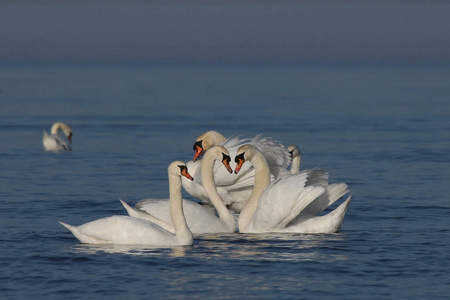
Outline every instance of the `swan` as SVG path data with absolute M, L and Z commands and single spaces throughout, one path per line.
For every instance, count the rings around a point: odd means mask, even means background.
M 300 168 L 301 154 L 300 150 L 298 146 L 294 144 L 287 146 L 287 148 L 289 153 L 292 160 L 291 162 L 291 166 L 290 170 L 292 174 L 295 174 L 299 172 Z
M 236 166 L 235 173 L 239 172 L 245 161 L 249 161 L 253 164 L 256 174 L 255 183 L 251 197 L 244 209 L 240 213 L 238 221 L 239 232 L 248 233 L 277 232 L 312 233 L 331 233 L 338 232 L 342 224 L 351 199 L 351 195 L 339 206 L 331 212 L 322 216 L 317 215 L 338 199 L 348 192 L 346 183 L 328 185 L 328 173 L 322 169 L 307 170 L 276 180 L 271 183 L 267 164 L 261 152 L 252 145 L 244 145 L 239 148 L 235 158 Z
M 97 244 L 133 244 L 159 246 L 172 246 L 193 245 L 193 236 L 186 222 L 182 205 L 181 176 L 193 180 L 185 164 L 180 161 L 175 161 L 169 165 L 168 169 L 170 200 L 170 213 L 174 229 L 174 234 L 147 220 L 126 216 L 116 216 L 108 217 L 89 222 L 80 226 L 73 226 L 60 221 L 60 223 L 72 232 L 75 237 L 82 243 Z
M 225 206 L 219 196 L 216 189 L 213 176 L 213 170 L 215 162 L 222 162 L 229 172 L 233 172 L 230 163 L 231 159 L 226 148 L 220 146 L 216 146 L 209 149 L 205 154 L 202 160 L 201 171 L 201 175 L 204 189 L 209 196 L 219 216 L 218 218 L 213 211 L 195 202 L 187 200 L 183 200 L 183 207 L 186 221 L 193 234 L 214 233 L 234 233 L 236 228 L 234 216 Z M 136 204 L 136 208 L 133 208 L 124 201 L 120 200 L 130 216 L 146 219 L 151 221 L 171 232 L 174 232 L 174 228 L 170 220 L 168 202 L 166 199 L 148 199 L 140 201 Z
M 72 141 L 72 131 L 70 127 L 66 124 L 61 122 L 55 122 L 51 128 L 50 136 L 44 129 L 43 139 L 42 139 L 44 147 L 46 151 L 72 151 L 70 144 Z M 67 140 L 58 133 L 60 128 L 67 137 Z
M 189 169 L 195 178 L 201 179 L 191 182 L 183 179 L 182 182 L 184 189 L 193 196 L 199 199 L 204 203 L 211 203 L 211 202 L 203 187 L 201 177 L 197 173 L 201 169 L 202 159 L 199 159 L 208 149 L 214 146 L 219 145 L 227 148 L 230 154 L 234 155 L 237 149 L 244 144 L 251 144 L 261 150 L 269 165 L 271 176 L 277 178 L 286 173 L 291 174 L 287 169 L 291 161 L 288 150 L 282 144 L 268 137 L 262 137 L 262 135 L 258 135 L 253 138 L 248 138 L 242 139 L 235 137 L 226 138 L 217 131 L 208 131 L 197 138 L 193 148 L 195 152 L 193 160 L 187 163 Z M 245 205 L 250 197 L 255 179 L 255 174 L 252 165 L 245 165 L 239 174 L 229 174 L 217 163 L 214 168 L 214 177 L 218 193 L 227 207 L 233 211 L 239 213 Z M 230 164 L 234 168 L 234 160 Z

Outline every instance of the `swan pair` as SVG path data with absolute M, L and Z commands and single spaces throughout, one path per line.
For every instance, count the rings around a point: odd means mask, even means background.
M 72 130 L 67 124 L 59 122 L 55 122 L 51 128 L 50 135 L 44 129 L 42 141 L 46 151 L 72 151 L 70 144 L 72 141 Z M 67 139 L 59 134 L 59 129 L 66 135 Z
M 139 244 L 161 246 L 192 245 L 193 241 L 192 230 L 196 233 L 217 232 L 235 232 L 235 222 L 234 217 L 223 204 L 215 191 L 214 180 L 212 173 L 215 161 L 221 161 L 230 174 L 234 171 L 230 167 L 231 159 L 226 149 L 222 147 L 214 147 L 205 156 L 205 162 L 202 167 L 205 186 L 213 203 L 217 208 L 219 218 L 200 204 L 190 201 L 183 200 L 181 194 L 181 178 L 193 179 L 184 163 L 175 160 L 168 168 L 169 179 L 170 199 L 145 200 L 140 203 L 141 210 L 132 208 L 122 201 L 130 216 L 113 216 L 93 221 L 80 226 L 73 226 L 60 221 L 60 223 L 72 232 L 75 237 L 82 243 L 101 244 Z M 153 215 L 147 214 L 144 209 L 151 209 Z
M 268 137 L 263 137 L 259 134 L 253 138 L 248 138 L 242 139 L 235 137 L 226 138 L 217 131 L 208 131 L 197 138 L 193 148 L 195 152 L 193 160 L 187 163 L 189 169 L 196 179 L 193 183 L 187 180 L 182 181 L 183 187 L 187 192 L 204 203 L 212 204 L 203 186 L 202 181 L 202 176 L 199 176 L 203 159 L 199 159 L 209 149 L 215 146 L 222 146 L 226 148 L 233 157 L 239 147 L 246 144 L 250 144 L 261 150 L 268 164 L 272 178 L 276 178 L 290 174 L 287 168 L 291 162 L 289 150 L 280 143 Z M 255 173 L 252 165 L 250 164 L 244 166 L 239 174 L 230 174 L 217 163 L 214 167 L 214 178 L 216 185 L 218 194 L 227 207 L 233 211 L 239 213 L 245 206 L 250 197 L 255 180 Z M 234 169 L 236 164 L 232 161 L 230 166 Z

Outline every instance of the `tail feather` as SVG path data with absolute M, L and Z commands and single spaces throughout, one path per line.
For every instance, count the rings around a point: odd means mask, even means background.
M 134 209 L 130 206 L 124 201 L 121 199 L 119 199 L 119 200 L 122 204 L 126 210 L 129 216 L 135 217 L 139 218 L 139 212 L 135 209 Z
M 73 233 L 75 230 L 76 232 L 76 227 L 68 224 L 61 221 L 57 221 L 66 228 Z
M 77 226 L 73 226 L 68 224 L 61 221 L 57 221 L 69 230 L 80 242 L 80 243 L 87 244 L 107 244 L 111 242 L 90 235 L 88 234 L 81 233 Z
M 345 201 L 334 210 L 328 214 L 331 219 L 332 217 L 335 225 L 333 232 L 339 232 L 339 231 L 342 226 L 349 204 L 351 200 L 352 196 L 350 195 Z
M 142 210 L 137 209 L 133 208 L 130 206 L 124 201 L 120 199 L 119 199 L 122 204 L 127 211 L 128 215 L 132 217 L 148 220 L 166 230 L 174 234 L 175 234 L 175 229 L 173 225 L 166 222 Z

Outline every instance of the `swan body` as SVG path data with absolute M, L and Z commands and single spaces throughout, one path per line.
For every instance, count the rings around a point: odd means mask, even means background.
M 183 179 L 182 183 L 184 188 L 188 193 L 206 203 L 211 203 L 209 197 L 205 191 L 200 174 L 201 170 L 202 159 L 199 159 L 208 149 L 214 146 L 219 145 L 228 149 L 230 155 L 234 155 L 237 149 L 244 144 L 251 144 L 258 148 L 263 154 L 269 166 L 270 173 L 272 178 L 277 178 L 285 174 L 290 172 L 286 169 L 290 163 L 291 159 L 287 150 L 283 145 L 271 138 L 265 137 L 258 135 L 253 138 L 248 138 L 242 139 L 235 137 L 226 138 L 216 131 L 208 131 L 199 137 L 194 144 L 195 155 L 193 160 L 187 163 L 189 169 L 195 178 L 201 178 L 192 182 Z M 255 180 L 255 173 L 252 165 L 245 165 L 239 174 L 230 174 L 216 162 L 214 169 L 214 178 L 218 193 L 223 202 L 234 212 L 240 212 L 247 202 L 250 197 Z M 231 167 L 235 168 L 235 164 L 232 160 Z
M 203 185 L 205 192 L 209 197 L 215 209 L 217 210 L 219 217 L 217 217 L 213 209 L 210 209 L 195 202 L 183 199 L 183 208 L 187 223 L 190 229 L 194 234 L 215 233 L 230 233 L 235 232 L 235 220 L 232 214 L 223 203 L 216 190 L 213 175 L 213 169 L 216 162 L 222 162 L 228 171 L 232 172 L 230 165 L 230 157 L 226 148 L 219 146 L 212 147 L 205 153 L 201 167 L 201 173 Z M 127 203 L 121 201 L 130 216 L 146 219 L 151 221 L 171 232 L 175 231 L 170 218 L 168 202 L 166 199 L 147 199 L 137 203 L 135 208 L 130 207 Z
M 295 174 L 299 172 L 300 168 L 301 157 L 301 153 L 299 148 L 297 145 L 293 144 L 287 147 L 289 153 L 292 160 L 291 162 L 291 166 L 290 170 L 292 174 Z
M 43 135 L 43 139 L 42 139 L 44 147 L 46 151 L 72 151 L 70 144 L 72 141 L 72 131 L 70 127 L 66 124 L 59 122 L 55 122 L 51 128 L 50 135 L 44 129 Z M 59 134 L 59 129 L 66 135 L 67 139 Z
M 256 179 L 251 197 L 246 206 L 241 212 L 238 222 L 239 232 L 250 233 L 273 232 L 320 233 L 333 233 L 339 231 L 346 213 L 351 197 L 350 197 L 334 210 L 326 215 L 317 216 L 326 208 L 348 192 L 346 183 L 328 185 L 328 173 L 322 169 L 307 170 L 270 182 L 270 178 L 267 163 L 259 150 L 251 145 L 244 145 L 238 149 L 236 159 L 237 166 L 235 172 L 239 172 L 244 162 L 248 160 L 253 164 L 256 172 Z
M 143 219 L 126 216 L 114 216 L 100 219 L 78 226 L 74 226 L 61 222 L 60 223 L 72 232 L 75 237 L 82 243 L 99 244 L 133 244 L 159 246 L 170 246 L 193 245 L 193 236 L 186 222 L 183 212 L 180 177 L 184 176 L 192 179 L 185 164 L 180 161 L 175 161 L 168 167 L 170 196 L 169 204 L 170 208 L 170 213 L 174 229 L 174 232 L 170 232 L 154 223 Z

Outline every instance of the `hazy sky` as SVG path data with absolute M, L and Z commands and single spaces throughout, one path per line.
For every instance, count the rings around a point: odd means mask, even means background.
M 193 63 L 284 62 L 450 62 L 450 1 L 260 1 L 215 1 L 185 1 L 165 1 L 60 1 L 60 5 L 52 1 L 20 1 L 0 2 L 0 62 L 144 62 L 148 63 L 171 62 Z

